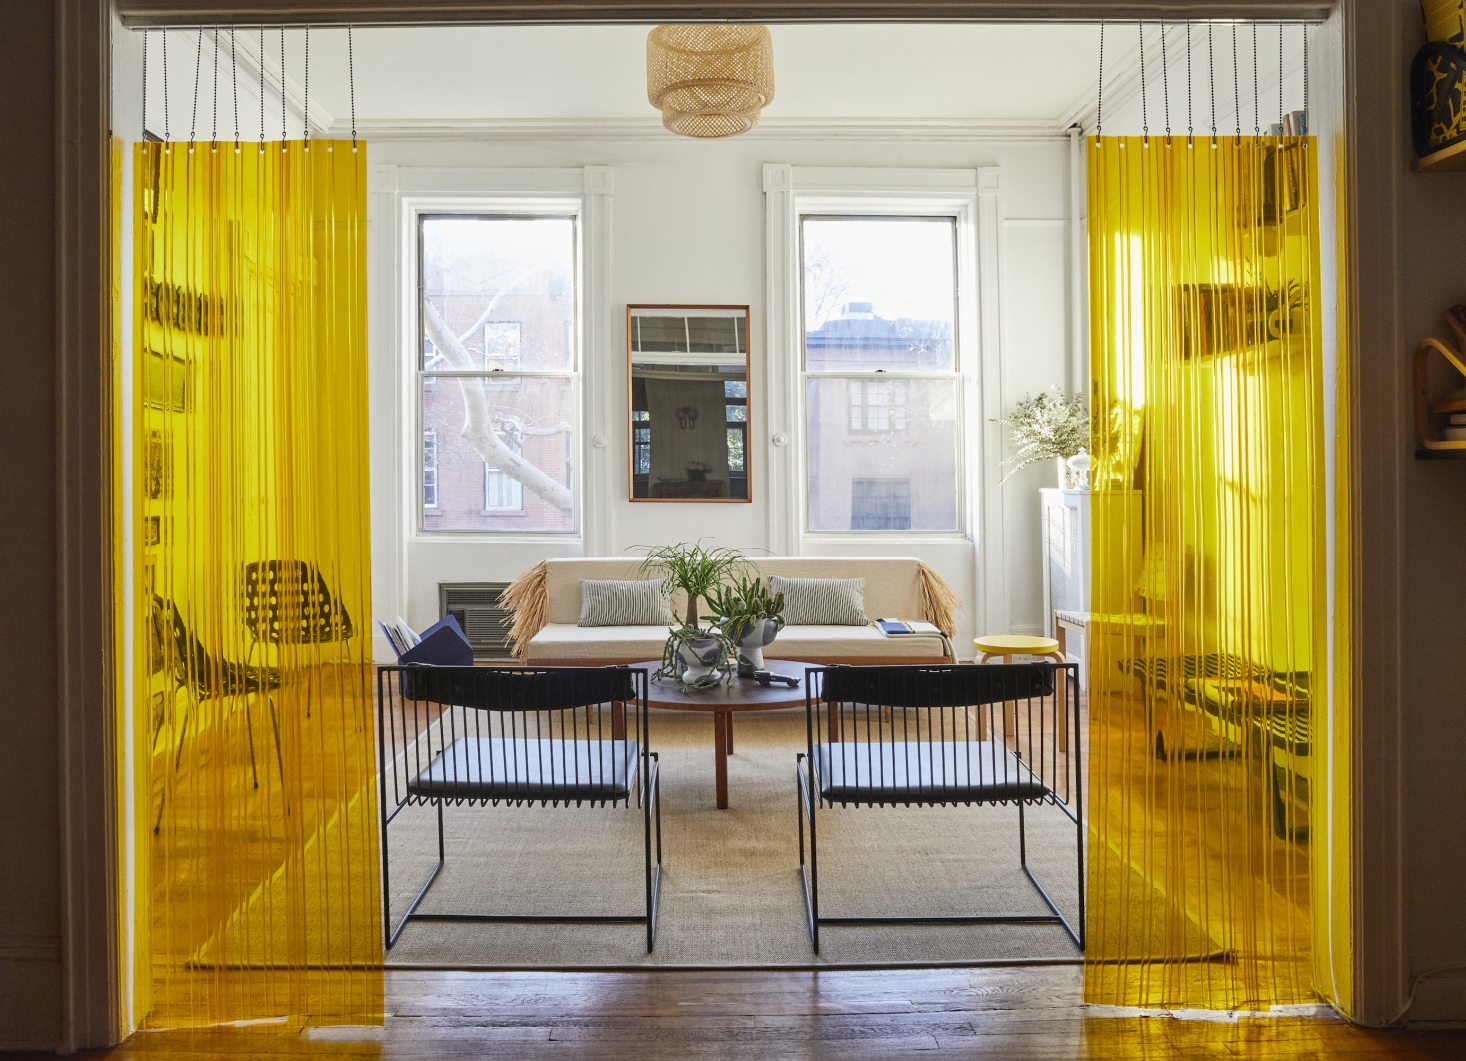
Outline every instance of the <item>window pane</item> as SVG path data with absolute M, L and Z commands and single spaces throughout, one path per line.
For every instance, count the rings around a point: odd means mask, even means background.
M 422 526 L 428 530 L 547 532 L 571 530 L 572 416 L 572 386 L 569 378 L 489 377 L 441 378 L 436 388 L 424 387 L 422 394 L 425 437 L 434 436 L 434 508 L 423 509 Z
M 815 531 L 872 530 L 948 531 L 958 529 L 956 441 L 956 380 L 931 380 L 818 378 L 807 381 L 809 507 L 809 528 Z
M 574 221 L 567 218 L 495 218 L 425 217 L 422 222 L 422 276 L 425 318 L 436 313 L 459 347 L 437 350 L 430 321 L 425 320 L 424 370 L 568 370 L 573 366 L 574 264 Z
M 810 371 L 951 371 L 955 322 L 955 222 L 951 219 L 806 218 L 802 221 L 806 368 Z

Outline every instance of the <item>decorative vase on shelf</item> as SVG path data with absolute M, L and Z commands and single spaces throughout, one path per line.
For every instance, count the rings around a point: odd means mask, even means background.
M 743 677 L 752 677 L 755 671 L 766 669 L 762 650 L 773 642 L 783 623 L 782 618 L 761 618 L 753 621 L 743 632 L 737 640 L 738 660 L 738 676 Z
M 721 676 L 719 672 L 722 661 L 722 644 L 717 638 L 698 638 L 679 643 L 677 648 L 678 656 L 683 664 L 682 683 L 688 687 L 701 688 L 716 684 Z
M 1070 457 L 1065 461 L 1067 477 L 1065 485 L 1068 489 L 1088 490 L 1090 486 L 1089 478 L 1091 466 L 1091 459 L 1089 453 L 1082 451 Z

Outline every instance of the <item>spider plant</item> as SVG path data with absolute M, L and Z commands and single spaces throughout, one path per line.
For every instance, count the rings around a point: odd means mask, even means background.
M 707 550 L 699 543 L 681 543 L 650 549 L 640 567 L 641 575 L 659 572 L 669 579 L 671 588 L 681 588 L 687 596 L 685 624 L 695 629 L 697 625 L 699 599 L 706 596 L 720 586 L 725 579 L 740 571 L 748 562 L 738 550 L 718 547 Z
M 650 679 L 654 681 L 672 677 L 679 690 L 690 688 L 710 688 L 722 682 L 730 681 L 735 668 L 729 665 L 729 660 L 736 656 L 736 647 L 726 634 L 717 628 L 703 629 L 691 624 L 669 629 L 669 636 L 665 643 L 661 665 Z M 680 650 L 685 644 L 696 655 L 698 650 L 694 642 L 714 640 L 718 643 L 718 664 L 706 679 L 693 683 L 685 683 L 682 676 L 687 667 L 687 662 L 680 657 Z

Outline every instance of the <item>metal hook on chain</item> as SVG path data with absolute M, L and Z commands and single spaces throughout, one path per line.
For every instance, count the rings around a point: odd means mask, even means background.
M 197 31 L 195 79 L 188 152 L 193 154 L 196 135 L 197 111 L 200 81 L 202 42 L 202 27 L 200 26 Z

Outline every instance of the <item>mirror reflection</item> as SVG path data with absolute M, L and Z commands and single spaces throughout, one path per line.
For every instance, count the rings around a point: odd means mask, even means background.
M 628 306 L 628 338 L 631 390 L 630 413 L 630 499 L 653 501 L 746 501 L 750 499 L 748 467 L 748 307 Z

